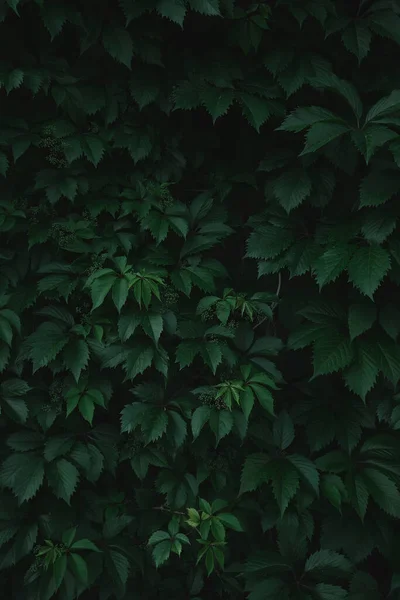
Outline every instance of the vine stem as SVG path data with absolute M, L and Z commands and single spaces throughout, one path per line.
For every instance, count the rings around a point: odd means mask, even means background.
M 278 274 L 278 284 L 276 294 L 276 295 L 278 298 L 281 290 L 282 279 L 280 271 Z M 253 331 L 254 330 L 265 322 L 268 318 L 266 315 L 259 323 L 258 323 L 253 327 Z M 277 302 L 275 302 L 271 305 L 271 309 L 274 310 L 276 308 L 277 304 Z

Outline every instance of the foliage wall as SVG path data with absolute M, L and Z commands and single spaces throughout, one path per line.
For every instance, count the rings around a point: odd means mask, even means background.
M 9 598 L 20 600 L 74 599 L 203 600 L 362 600 L 397 599 L 400 588 L 399 524 L 400 512 L 400 348 L 400 238 L 398 229 L 400 180 L 400 4 L 389 0 L 278 0 L 251 4 L 241 0 L 2 0 L 0 7 L 0 368 L 1 372 L 0 581 Z

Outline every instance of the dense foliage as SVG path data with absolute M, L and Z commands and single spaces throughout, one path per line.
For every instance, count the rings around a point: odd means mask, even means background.
M 253 4 L 240 0 L 3 0 L 0 6 L 0 189 L 0 426 L 0 582 L 7 597 L 19 600 L 75 599 L 202 600 L 375 600 L 400 597 L 399 519 L 400 515 L 400 305 L 400 205 L 400 4 L 389 0 L 275 0 Z

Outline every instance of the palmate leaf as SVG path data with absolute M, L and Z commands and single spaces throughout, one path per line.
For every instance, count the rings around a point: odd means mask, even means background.
M 29 345 L 29 352 L 28 356 L 32 360 L 34 372 L 45 366 L 57 356 L 66 345 L 69 339 L 64 329 L 57 324 L 52 322 L 41 323 L 34 333 L 30 335 L 27 341 Z
M 350 128 L 348 125 L 341 123 L 336 123 L 323 122 L 315 124 L 311 127 L 306 136 L 306 142 L 303 150 L 299 156 L 303 156 L 315 152 L 337 138 L 350 132 Z
M 178 24 L 182 27 L 186 13 L 186 8 L 184 0 L 158 0 L 156 7 L 157 12 L 162 16 Z
M 267 472 L 267 467 L 269 466 L 270 460 L 267 454 L 261 453 L 256 453 L 248 456 L 244 464 L 241 477 L 241 482 L 239 494 L 255 490 L 264 482 L 268 481 Z
M 377 317 L 377 313 L 376 306 L 371 302 L 366 301 L 362 303 L 353 304 L 349 306 L 348 323 L 350 335 L 352 342 L 355 338 L 371 328 Z
M 384 474 L 376 469 L 364 468 L 362 474 L 362 478 L 373 499 L 378 505 L 383 510 L 388 514 L 396 518 L 400 518 L 400 493 L 395 484 L 392 480 Z
M 66 459 L 62 458 L 53 462 L 47 467 L 46 474 L 49 483 L 57 498 L 61 498 L 69 505 L 72 494 L 75 492 L 79 479 L 79 473 L 76 467 Z
M 122 27 L 114 26 L 107 26 L 103 33 L 103 44 L 106 51 L 117 61 L 125 65 L 130 69 L 133 55 L 133 42 L 128 30 Z
M 295 495 L 299 486 L 300 480 L 298 472 L 290 462 L 285 460 L 279 460 L 269 464 L 269 472 L 268 474 L 272 484 L 272 488 L 274 496 L 279 506 L 281 517 L 283 516 L 288 506 L 290 501 Z

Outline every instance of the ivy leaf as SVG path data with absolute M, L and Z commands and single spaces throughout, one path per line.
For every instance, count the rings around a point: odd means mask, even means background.
M 155 564 L 157 568 L 161 565 L 167 561 L 170 555 L 172 547 L 172 542 L 168 540 L 169 541 L 164 541 L 157 544 L 154 548 L 152 554 Z
M 213 342 L 206 342 L 202 348 L 201 353 L 205 362 L 210 368 L 215 375 L 218 366 L 222 361 L 222 353 L 221 348 L 218 342 L 211 341 Z
M 368 246 L 359 248 L 354 254 L 348 266 L 349 279 L 361 292 L 373 300 L 373 295 L 390 268 L 391 263 L 390 256 L 387 250 L 376 244 L 372 244 Z
M 112 287 L 112 298 L 115 305 L 120 314 L 122 308 L 125 304 L 128 297 L 129 286 L 128 281 L 125 277 L 119 277 L 115 282 Z
M 152 408 L 144 413 L 142 422 L 141 427 L 147 443 L 154 441 L 162 437 L 165 433 L 167 429 L 168 423 L 168 417 L 166 411 L 162 408 Z
M 106 274 L 94 280 L 91 284 L 91 294 L 93 306 L 92 307 L 92 312 L 103 304 L 105 298 L 113 286 L 116 280 L 117 276 L 116 274 Z
M 106 51 L 117 61 L 125 65 L 130 69 L 133 55 L 133 44 L 132 39 L 127 29 L 116 26 L 107 26 L 103 33 L 103 44 Z
M 360 208 L 368 206 L 378 206 L 385 203 L 392 198 L 393 195 L 399 192 L 400 188 L 400 176 L 392 171 L 378 171 L 372 170 L 362 181 L 360 187 Z
M 348 592 L 344 588 L 334 585 L 322 583 L 318 583 L 312 588 L 316 595 L 314 596 L 319 600 L 345 600 L 348 596 Z
M 372 36 L 370 30 L 366 24 L 361 20 L 358 21 L 353 21 L 350 26 L 346 28 L 342 35 L 342 41 L 346 48 L 358 58 L 359 64 L 369 53 Z

